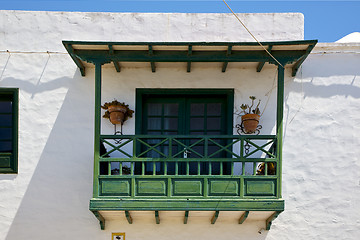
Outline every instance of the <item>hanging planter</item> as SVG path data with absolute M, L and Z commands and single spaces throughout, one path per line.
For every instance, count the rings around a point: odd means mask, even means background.
M 256 97 L 254 96 L 250 96 L 251 101 L 252 101 L 250 106 L 247 104 L 243 104 L 239 107 L 243 110 L 239 113 L 241 114 L 241 113 L 245 114 L 241 116 L 241 122 L 240 126 L 236 125 L 239 127 L 238 131 L 238 133 L 240 129 L 243 133 L 247 134 L 251 134 L 255 133 L 259 134 L 260 133 L 261 125 L 259 125 L 260 117 L 260 113 L 259 106 L 261 101 L 259 100 L 255 108 L 254 105 Z
M 242 116 L 241 115 L 242 125 L 243 123 L 244 132 L 247 134 L 255 133 L 256 130 L 258 126 L 260 118 L 260 115 L 256 114 L 246 114 Z
M 103 116 L 103 118 L 108 118 L 112 124 L 121 124 L 121 125 L 129 118 L 131 118 L 134 111 L 130 109 L 128 105 L 123 102 L 122 103 L 117 101 L 118 100 L 115 100 L 111 102 L 107 102 L 100 108 L 107 110 Z

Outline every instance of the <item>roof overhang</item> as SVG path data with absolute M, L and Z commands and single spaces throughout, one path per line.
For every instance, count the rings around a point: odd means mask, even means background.
M 241 62 L 258 63 L 256 68 L 257 72 L 260 72 L 265 63 L 278 64 L 257 42 L 102 42 L 80 41 L 63 41 L 63 44 L 74 61 L 80 70 L 82 76 L 85 76 L 85 68 L 90 64 L 107 64 L 111 63 L 119 73 L 122 63 L 132 63 L 141 62 L 150 63 L 152 73 L 156 71 L 156 63 L 169 62 L 180 62 L 187 63 L 187 71 L 191 72 L 191 63 L 198 62 L 215 62 L 222 63 L 222 72 L 225 72 L 229 63 Z M 298 41 L 263 42 L 261 43 L 282 66 L 286 65 L 292 67 L 292 76 L 295 76 L 297 71 L 316 44 L 318 40 L 301 40 Z

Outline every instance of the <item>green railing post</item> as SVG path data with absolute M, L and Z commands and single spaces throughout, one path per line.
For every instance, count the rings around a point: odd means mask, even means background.
M 281 190 L 282 168 L 282 149 L 283 121 L 284 89 L 284 67 L 278 65 L 278 74 L 277 95 L 277 115 L 276 126 L 277 144 L 276 148 L 278 161 L 277 162 L 277 172 L 276 170 L 277 178 L 277 197 L 281 199 Z
M 94 161 L 93 192 L 93 197 L 95 198 L 99 196 L 99 186 L 98 177 L 100 173 L 99 172 L 100 143 L 101 125 L 101 68 L 102 64 L 100 63 L 96 63 L 95 66 L 95 107 L 94 114 L 95 112 L 94 127 Z

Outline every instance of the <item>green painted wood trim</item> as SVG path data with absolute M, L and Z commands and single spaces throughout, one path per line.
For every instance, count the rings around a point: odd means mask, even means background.
M 227 52 L 226 55 L 227 56 L 231 55 L 232 50 L 232 46 L 228 46 Z M 228 65 L 228 62 L 225 62 L 223 63 L 222 72 L 226 72 L 226 69 Z
M 186 51 L 157 51 L 151 55 L 146 50 L 141 51 L 139 50 L 135 51 L 127 50 L 115 51 L 114 54 L 110 54 L 108 50 L 74 50 L 74 55 L 83 60 L 92 63 L 99 62 L 106 63 L 114 61 L 123 62 L 123 61 L 128 62 L 267 62 L 275 64 L 276 62 L 264 51 L 233 51 L 231 55 L 227 55 L 221 51 L 198 51 L 189 56 Z M 273 50 L 272 55 L 282 63 L 292 63 L 298 61 L 306 52 L 306 50 Z
M 228 65 L 228 62 L 224 62 L 222 68 L 222 72 L 225 73 Z
M 245 211 L 242 215 L 239 220 L 239 224 L 242 224 L 247 218 L 249 214 L 249 211 Z
M 227 56 L 231 55 L 232 51 L 232 46 L 230 46 L 232 45 L 228 46 L 227 53 L 226 52 Z
M 187 72 L 191 72 L 191 62 L 187 62 Z M 188 47 L 188 54 L 189 56 L 192 55 L 192 47 L 190 44 Z
M 74 55 L 74 50 L 71 44 L 64 43 L 64 40 L 63 43 L 64 46 L 68 52 L 70 56 L 73 60 L 79 69 L 81 73 L 82 76 L 85 76 L 85 67 L 81 61 L 81 60 L 76 57 L 76 55 Z
M 156 72 L 156 68 L 155 63 L 154 61 L 150 61 L 151 69 L 153 73 Z M 152 45 L 148 45 L 148 54 L 149 56 L 153 56 L 153 50 Z
M 121 70 L 119 63 L 117 61 L 113 61 L 114 66 L 117 72 L 120 72 Z M 113 45 L 108 45 L 110 55 L 114 54 L 114 52 Z
M 282 211 L 277 211 L 271 215 L 266 221 L 266 230 L 270 230 L 271 225 L 273 220 L 275 220 L 281 212 Z
M 89 45 L 136 45 L 134 46 L 141 45 L 164 46 L 186 46 L 190 45 L 195 46 L 256 46 L 260 45 L 256 42 L 124 42 L 102 41 L 80 41 L 62 40 L 63 44 Z M 286 45 L 299 45 L 312 44 L 317 43 L 317 40 L 297 40 L 295 41 L 285 41 L 261 42 L 261 44 L 265 46 L 268 45 L 273 45 L 277 46 Z
M 282 194 L 281 193 L 282 171 L 282 149 L 283 127 L 283 117 L 284 95 L 284 73 L 285 69 L 283 67 L 279 66 L 278 67 L 278 73 L 277 94 L 277 115 L 276 126 L 277 142 L 276 147 L 278 161 L 277 165 L 277 169 L 276 173 L 277 177 L 277 198 L 281 198 Z
M 188 73 L 191 72 L 191 62 L 187 62 L 187 71 Z
M 184 220 L 184 224 L 187 224 L 189 215 L 189 211 L 185 211 Z
M 121 72 L 121 68 L 118 62 L 117 61 L 113 61 L 114 66 L 117 72 Z
M 105 218 L 97 211 L 92 211 L 92 212 L 99 221 L 100 226 L 101 230 L 105 230 Z
M 257 67 L 257 72 L 261 72 L 262 69 L 265 63 L 266 62 L 260 62 Z M 274 46 L 270 45 L 267 50 L 268 50 L 269 53 L 271 53 L 272 47 Z
M 219 215 L 219 211 L 215 211 L 215 212 L 211 220 L 211 224 L 215 224 L 216 221 Z
M 119 137 L 122 139 L 127 139 L 142 138 L 146 139 L 147 138 L 197 138 L 202 137 L 207 138 L 211 138 L 232 139 L 241 139 L 243 140 L 248 139 L 252 139 L 250 140 L 256 139 L 260 140 L 261 139 L 266 140 L 266 139 L 270 140 L 274 140 L 276 139 L 276 135 L 231 135 L 233 134 L 225 135 L 170 135 L 166 136 L 162 135 L 150 135 L 136 134 L 134 135 L 120 135 L 122 136 L 116 135 L 101 135 L 101 139 L 119 139 Z
M 125 211 L 125 216 L 129 224 L 132 224 L 133 222 L 132 218 L 129 211 Z
M 102 64 L 98 63 L 95 66 L 95 107 L 94 111 L 95 115 L 94 120 L 94 173 L 93 178 L 94 176 L 93 183 L 93 197 L 95 197 L 99 196 L 99 186 L 98 177 L 100 173 L 99 170 L 100 143 L 101 125 L 101 87 L 102 83 L 101 76 L 102 75 L 101 70 L 101 65 Z
M 155 216 L 156 224 L 160 224 L 160 220 L 159 211 L 156 210 L 155 212 Z
M 284 211 L 284 200 L 280 199 L 232 199 L 222 198 L 212 199 L 196 198 L 168 199 L 144 198 L 140 199 L 108 198 L 94 198 L 90 200 L 90 211 L 122 211 L 126 210 L 131 211 L 204 211 L 212 211 L 216 210 L 221 211 Z
M 234 89 L 182 89 L 158 89 L 140 88 L 136 88 L 135 119 L 135 134 L 141 134 L 141 127 L 143 123 L 142 107 L 143 98 L 148 95 L 158 95 L 160 96 L 171 95 L 226 95 L 227 107 L 227 112 L 230 114 L 227 118 L 227 134 L 233 134 L 233 120 L 234 98 Z M 146 137 L 147 135 L 141 135 Z
M 0 153 L 0 157 L 3 157 L 10 158 L 10 167 L 8 167 L 0 168 L 0 173 L 3 174 L 17 174 L 18 172 L 18 142 L 19 120 L 19 89 L 17 88 L 0 88 L 0 97 L 1 99 L 3 95 L 6 100 L 11 100 L 12 102 L 12 151 L 10 152 Z
M 308 56 L 314 47 L 315 47 L 316 43 L 315 43 L 311 45 L 310 44 L 306 51 L 305 55 L 298 60 L 294 65 L 292 68 L 292 76 L 295 77 L 297 72 L 301 65 L 305 60 Z
M 155 73 L 156 71 L 156 69 L 155 62 L 153 61 L 150 62 L 152 72 Z

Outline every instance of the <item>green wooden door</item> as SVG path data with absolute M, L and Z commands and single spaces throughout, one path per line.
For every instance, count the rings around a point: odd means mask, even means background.
M 138 130 L 138 134 L 151 135 L 189 135 L 189 138 L 181 140 L 187 145 L 195 143 L 196 139 L 191 139 L 191 135 L 222 135 L 231 134 L 232 126 L 228 126 L 229 120 L 232 121 L 232 112 L 229 112 L 228 101 L 228 96 L 225 94 L 197 94 L 193 93 L 189 94 L 180 93 L 163 94 L 160 95 L 156 94 L 148 94 L 142 98 L 142 106 L 141 111 L 142 123 Z M 189 175 L 196 175 L 198 171 L 198 164 L 194 162 L 190 164 Z M 201 161 L 201 174 L 207 175 L 209 167 L 207 161 Z M 156 170 L 156 174 L 164 174 L 164 163 L 159 162 L 155 164 Z M 206 147 L 202 143 L 192 147 L 195 151 L 203 155 Z M 220 173 L 220 162 L 212 163 L 212 174 L 216 175 Z M 153 164 L 149 162 L 145 164 L 145 174 L 153 174 Z M 167 168 L 167 174 L 171 175 L 175 173 L 175 163 L 168 163 Z M 185 153 L 178 156 L 180 158 L 197 158 L 200 157 L 193 153 Z M 178 175 L 185 175 L 185 163 L 179 163 Z M 219 149 L 213 144 L 209 144 L 208 149 L 208 155 L 215 152 Z M 162 158 L 159 154 L 154 151 L 150 151 L 146 157 L 153 158 Z M 169 150 L 167 145 L 164 144 L 158 147 L 160 151 L 165 153 Z M 173 146 L 172 152 L 177 152 L 183 150 L 183 146 Z M 154 144 L 159 143 L 159 139 L 152 139 L 147 143 Z M 226 153 L 222 152 L 212 157 L 226 157 Z M 136 168 L 135 173 L 140 173 L 140 164 Z M 225 175 L 228 168 L 225 163 L 223 167 Z M 218 139 L 220 144 L 223 140 Z

